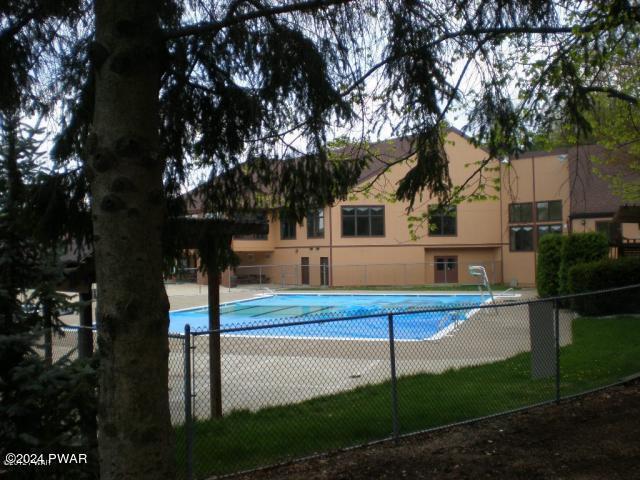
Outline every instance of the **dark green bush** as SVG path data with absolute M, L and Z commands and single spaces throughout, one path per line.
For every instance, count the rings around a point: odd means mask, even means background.
M 569 269 L 567 278 L 569 293 L 580 293 L 629 285 L 640 284 L 640 257 L 628 257 L 614 260 L 608 259 L 575 265 Z M 607 315 L 625 313 L 640 313 L 640 287 L 627 291 L 606 293 L 593 296 L 577 297 L 571 301 L 572 308 L 582 315 L 594 316 L 599 315 Z
M 0 358 L 9 352 L 20 352 L 20 359 L 0 376 L 0 437 L 2 441 L 0 452 L 1 459 L 9 452 L 18 452 L 47 457 L 48 453 L 73 454 L 87 454 L 88 463 L 54 464 L 44 467 L 8 467 L 9 477 L 17 480 L 35 478 L 93 480 L 98 478 L 98 463 L 96 429 L 97 399 L 97 358 L 70 361 L 62 360 L 50 365 L 33 349 L 34 339 L 29 335 L 0 335 Z
M 582 263 L 591 262 L 607 258 L 609 251 L 609 246 L 607 238 L 603 234 L 594 232 L 592 233 L 580 233 L 567 236 L 562 245 L 559 272 L 559 279 L 558 290 L 560 294 L 565 294 L 570 293 L 568 286 L 568 272 L 572 266 Z
M 541 297 L 546 297 L 558 295 L 559 291 L 559 267 L 561 262 L 562 248 L 564 242 L 567 237 L 560 235 L 545 235 L 540 239 L 538 253 L 536 275 L 536 285 L 538 292 Z

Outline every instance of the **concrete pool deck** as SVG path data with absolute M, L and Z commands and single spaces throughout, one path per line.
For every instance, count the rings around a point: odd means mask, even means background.
M 338 393 L 369 384 L 384 382 L 390 378 L 389 345 L 387 341 L 284 338 L 263 338 L 230 335 L 221 337 L 222 363 L 222 394 L 223 412 L 227 414 L 234 410 L 255 410 L 266 407 L 295 403 L 320 396 Z M 526 304 L 499 309 L 497 316 L 494 309 L 482 309 L 449 334 L 437 340 L 396 342 L 396 368 L 399 376 L 420 373 L 441 373 L 448 369 L 490 363 L 530 350 L 529 316 Z M 210 416 L 208 336 L 199 334 L 193 338 L 193 385 L 194 399 L 193 410 L 196 418 L 204 419 Z M 181 341 L 174 338 L 175 346 L 171 348 L 170 375 L 171 394 L 170 399 L 173 422 L 182 422 L 184 408 Z M 561 344 L 565 345 L 571 342 L 571 312 L 561 312 Z M 518 291 L 522 294 L 521 300 L 535 296 L 533 291 Z M 395 291 L 389 292 L 375 291 L 376 294 L 405 292 Z M 372 293 L 372 291 L 355 291 L 345 293 Z M 441 295 L 455 292 L 433 292 Z M 320 324 L 309 328 L 323 328 Z

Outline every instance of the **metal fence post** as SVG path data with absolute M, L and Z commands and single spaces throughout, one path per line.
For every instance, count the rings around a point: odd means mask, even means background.
M 193 476 L 193 435 L 192 412 L 192 395 L 191 372 L 191 339 L 190 324 L 185 324 L 184 341 L 184 399 L 185 421 L 186 455 L 186 480 L 192 480 Z
M 396 359 L 395 358 L 395 345 L 394 334 L 393 315 L 388 313 L 389 344 L 390 352 L 391 384 L 392 404 L 392 418 L 393 440 L 397 443 L 399 435 L 398 408 L 397 391 Z
M 556 392 L 556 403 L 559 403 L 561 398 L 560 383 L 560 376 L 561 372 L 560 367 L 560 339 L 559 316 L 559 304 L 557 300 L 554 300 L 554 317 L 555 339 L 555 364 L 556 370 L 555 374 L 556 386 L 555 384 Z

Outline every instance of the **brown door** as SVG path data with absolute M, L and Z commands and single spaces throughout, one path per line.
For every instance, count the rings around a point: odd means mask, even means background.
M 301 257 L 301 283 L 304 285 L 309 285 L 309 257 Z
M 320 282 L 322 286 L 327 286 L 329 282 L 328 281 L 329 266 L 328 263 L 328 257 L 320 257 Z
M 458 267 L 457 256 L 441 256 L 437 257 L 434 257 L 435 267 L 435 283 L 458 283 Z

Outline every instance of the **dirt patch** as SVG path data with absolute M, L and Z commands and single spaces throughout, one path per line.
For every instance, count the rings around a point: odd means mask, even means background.
M 591 480 L 640 479 L 640 380 L 576 399 L 515 414 L 421 435 L 401 440 L 397 446 L 388 443 L 342 452 L 289 465 L 232 477 L 236 480 L 298 479 L 313 480 L 428 479 L 469 479 L 484 478 L 507 479 L 570 479 Z

